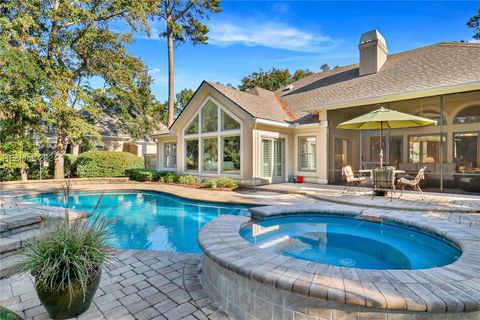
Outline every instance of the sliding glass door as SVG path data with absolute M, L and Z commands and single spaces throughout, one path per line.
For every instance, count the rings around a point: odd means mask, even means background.
M 285 181 L 284 166 L 284 148 L 285 143 L 283 139 L 274 139 L 266 138 L 262 140 L 262 178 L 267 179 L 271 182 L 281 182 Z

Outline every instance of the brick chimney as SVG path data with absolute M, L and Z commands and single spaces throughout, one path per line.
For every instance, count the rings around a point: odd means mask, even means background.
M 366 32 L 361 35 L 360 41 L 358 46 L 360 53 L 359 72 L 360 76 L 376 73 L 379 71 L 387 59 L 388 53 L 386 42 L 384 38 L 377 29 Z

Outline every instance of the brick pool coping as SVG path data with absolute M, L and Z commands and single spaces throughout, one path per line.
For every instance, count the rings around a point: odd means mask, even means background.
M 333 303 L 375 310 L 383 309 L 389 312 L 430 312 L 434 313 L 449 312 L 455 313 L 480 311 L 480 235 L 466 227 L 439 220 L 430 219 L 410 211 L 401 214 L 369 209 L 347 209 L 332 205 L 297 205 L 284 206 L 269 206 L 251 209 L 252 219 L 260 219 L 277 216 L 292 215 L 307 212 L 318 214 L 344 214 L 372 220 L 384 219 L 415 228 L 420 228 L 443 238 L 457 245 L 462 251 L 460 258 L 450 265 L 435 268 L 416 270 L 368 270 L 334 266 L 296 259 L 274 253 L 267 252 L 253 245 L 240 236 L 239 230 L 251 221 L 250 217 L 234 216 L 222 216 L 211 221 L 199 232 L 198 241 L 203 253 L 216 264 L 249 280 L 288 292 Z

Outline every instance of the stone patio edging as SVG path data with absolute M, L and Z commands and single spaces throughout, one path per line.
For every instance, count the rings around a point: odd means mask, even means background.
M 208 269 L 224 269 L 223 274 L 228 276 L 221 286 L 236 285 L 237 281 L 260 284 L 272 293 L 272 287 L 282 294 L 288 293 L 323 302 L 331 302 L 334 309 L 343 304 L 346 309 L 354 308 L 358 312 L 400 313 L 414 316 L 416 313 L 438 315 L 446 312 L 455 319 L 465 319 L 469 317 L 480 317 L 480 250 L 478 245 L 480 238 L 473 230 L 443 221 L 425 218 L 414 212 L 402 212 L 402 219 L 395 213 L 366 209 L 361 212 L 342 212 L 348 214 L 355 214 L 368 219 L 387 219 L 416 228 L 421 228 L 429 232 L 447 239 L 461 248 L 462 254 L 458 260 L 449 265 L 436 268 L 416 270 L 368 270 L 334 266 L 295 259 L 281 255 L 264 251 L 248 242 L 240 236 L 239 231 L 243 226 L 250 222 L 250 218 L 237 216 L 222 216 L 209 222 L 199 233 L 198 242 L 205 256 L 204 263 L 205 275 L 209 274 Z M 274 206 L 251 209 L 254 217 L 296 214 L 303 212 L 334 213 L 334 208 L 294 205 L 296 206 Z M 204 283 L 211 291 L 215 291 L 215 280 L 207 278 Z M 286 304 L 288 299 L 284 298 L 281 307 L 285 311 L 296 308 Z M 265 299 L 275 307 L 275 303 L 269 300 L 268 295 L 263 295 L 261 299 Z M 293 310 L 308 315 L 307 309 Z M 227 301 L 226 309 L 234 301 Z M 235 306 L 234 310 L 238 311 L 239 306 Z

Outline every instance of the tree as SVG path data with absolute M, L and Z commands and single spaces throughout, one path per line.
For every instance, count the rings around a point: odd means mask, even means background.
M 292 76 L 292 78 L 293 82 L 294 82 L 312 74 L 314 73 L 308 69 L 297 69 Z
M 194 92 L 192 89 L 184 89 L 176 94 L 176 100 L 174 104 L 175 110 L 174 108 L 175 119 L 185 107 L 193 96 Z M 168 101 L 166 101 L 163 103 L 159 102 L 155 104 L 155 112 L 157 121 L 163 123 L 167 123 L 169 114 Z
M 320 68 L 322 72 L 324 72 L 330 70 L 330 66 L 327 64 L 322 64 Z
M 26 49 L 30 44 L 21 29 L 15 33 L 9 32 L 9 26 L 20 23 L 25 31 L 31 27 L 28 20 L 14 19 L 10 20 L 0 19 L 0 152 L 0 180 L 12 180 L 20 176 L 22 180 L 27 180 L 28 160 L 38 155 L 33 136 L 34 131 L 38 136 L 42 131 L 41 116 L 47 104 L 41 93 L 50 83 L 43 67 L 44 61 Z M 11 7 L 5 6 L 0 9 L 0 14 L 5 15 L 10 12 Z
M 178 115 L 187 105 L 190 100 L 193 96 L 195 92 L 191 89 L 187 89 L 187 88 L 176 94 L 176 110 L 175 115 L 178 116 Z
M 42 118 L 55 128 L 56 135 L 54 179 L 63 178 L 64 173 L 63 162 L 68 143 L 77 143 L 91 139 L 98 139 L 99 135 L 94 125 L 94 119 L 106 112 L 118 113 L 122 122 L 134 137 L 148 134 L 153 126 L 146 115 L 147 111 L 152 109 L 152 96 L 149 87 L 151 80 L 143 63 L 126 51 L 125 45 L 131 42 L 131 34 L 126 31 L 113 31 L 108 27 L 112 22 L 123 23 L 132 31 L 142 30 L 148 32 L 148 16 L 156 11 L 159 3 L 149 0 L 125 1 L 121 0 L 80 0 L 76 1 L 58 0 L 47 1 L 37 0 L 14 0 L 7 2 L 7 8 L 1 11 L 1 20 L 27 22 L 26 26 L 22 23 L 11 23 L 6 25 L 2 32 L 11 37 L 7 40 L 11 46 L 20 46 L 43 62 L 42 66 L 51 81 L 49 86 L 44 88 L 42 93 L 49 104 L 42 112 Z M 91 87 L 91 78 L 100 79 L 104 87 L 95 89 Z
M 301 69 L 296 70 L 293 75 L 292 75 L 288 69 L 281 69 L 273 68 L 270 70 L 265 72 L 261 69 L 258 71 L 252 73 L 246 77 L 242 78 L 241 83 L 238 88 L 242 91 L 246 91 L 252 88 L 257 86 L 262 88 L 273 91 L 277 90 L 282 87 L 300 79 L 313 73 L 310 70 L 306 69 L 305 70 Z
M 480 8 L 478 9 L 477 10 L 477 14 L 471 18 L 467 21 L 467 25 L 468 27 L 473 29 L 474 33 L 473 38 L 479 40 L 480 40 Z
M 186 1 L 182 0 L 161 0 L 159 10 L 156 15 L 160 19 L 166 23 L 166 31 L 159 36 L 167 39 L 168 61 L 168 126 L 170 127 L 174 120 L 175 111 L 174 80 L 174 46 L 189 41 L 194 45 L 202 44 L 206 44 L 208 40 L 207 34 L 209 30 L 201 21 L 207 18 L 209 13 L 216 13 L 220 12 L 220 0 L 190 0 Z

